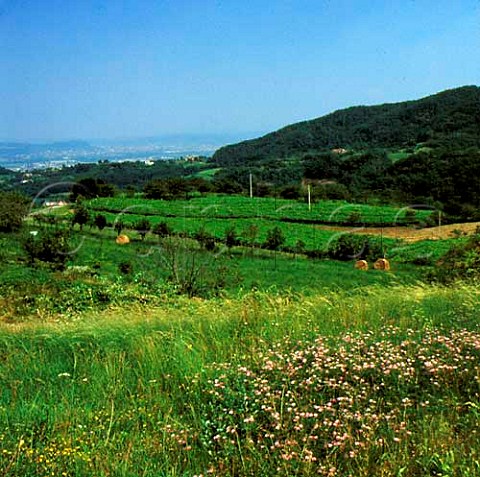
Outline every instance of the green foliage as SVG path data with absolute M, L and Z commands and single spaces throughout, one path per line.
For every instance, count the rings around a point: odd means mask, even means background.
M 88 223 L 90 219 L 90 214 L 88 208 L 82 203 L 77 203 L 74 210 L 74 214 L 72 218 L 72 225 L 79 224 L 80 228 L 80 230 L 82 230 L 84 225 Z
M 236 229 L 234 225 L 231 226 L 225 229 L 225 236 L 224 240 L 227 247 L 229 249 L 237 245 L 239 245 L 240 241 L 237 235 L 237 233 Z
M 173 177 L 175 178 L 163 179 L 158 179 L 147 183 L 144 187 L 144 196 L 149 199 L 174 200 L 187 198 L 195 192 L 202 193 L 210 191 L 212 188 L 209 181 L 201 178 L 191 178 Z
M 457 280 L 474 280 L 478 281 L 480 278 L 480 233 L 477 233 L 470 237 L 467 241 L 453 247 L 442 257 L 438 261 L 435 268 L 432 273 L 432 277 L 437 280 L 444 283 L 450 283 Z
M 266 239 L 264 245 L 265 248 L 276 251 L 280 249 L 284 245 L 285 241 L 285 237 L 282 231 L 279 227 L 275 227 L 269 230 L 268 230 Z
M 133 266 L 131 262 L 127 261 L 121 261 L 119 265 L 119 272 L 124 275 L 131 275 L 133 272 Z
M 104 180 L 100 179 L 88 178 L 81 179 L 73 185 L 70 196 L 70 200 L 74 202 L 80 197 L 85 199 L 89 199 L 97 197 L 113 197 L 116 192 L 115 187 L 111 184 L 107 184 Z
M 362 259 L 373 260 L 384 257 L 384 251 L 382 248 L 381 242 L 379 239 L 357 234 L 342 234 L 330 242 L 327 249 L 327 255 L 331 258 L 337 260 L 358 260 Z
M 226 285 L 233 272 L 224 261 L 224 257 L 219 257 L 212 255 L 209 251 L 205 251 L 196 247 L 187 240 L 176 237 L 169 237 L 161 239 L 159 252 L 160 260 L 160 265 L 168 272 L 167 279 L 174 287 L 179 294 L 184 294 L 190 297 L 197 296 L 206 296 L 218 294 Z M 207 246 L 206 249 L 211 248 Z
M 152 228 L 152 233 L 160 238 L 168 236 L 173 234 L 173 230 L 172 229 L 168 224 L 167 222 L 163 221 L 156 223 Z
M 8 233 L 17 231 L 22 227 L 23 221 L 28 211 L 28 202 L 26 198 L 14 192 L 0 192 L 0 232 L 8 232 Z
M 30 263 L 31 264 L 43 263 L 56 270 L 62 270 L 64 269 L 72 251 L 70 243 L 70 233 L 68 229 L 56 228 L 48 228 L 46 227 L 33 233 L 26 234 L 23 241 L 23 248 L 26 253 Z
M 201 431 L 200 442 L 210 451 L 212 468 L 241 467 L 243 475 L 332 475 L 331 468 L 335 466 L 335 475 L 382 475 L 383 459 L 371 458 L 395 447 L 395 455 L 412 442 L 412 435 L 420 430 L 414 416 L 420 414 L 435 417 L 437 406 L 443 406 L 453 393 L 455 402 L 469 401 L 478 390 L 476 379 L 477 366 L 473 363 L 461 365 L 462 372 L 449 372 L 444 368 L 480 358 L 474 345 L 479 333 L 427 331 L 419 334 L 415 331 L 389 327 L 376 333 L 347 333 L 329 340 L 321 336 L 292 343 L 288 338 L 262 352 L 256 364 L 247 358 L 237 365 L 223 363 L 214 367 L 216 373 L 207 382 L 200 401 Z M 436 347 L 444 342 L 455 343 L 454 347 Z M 405 462 L 412 471 L 418 464 Z M 446 468 L 442 461 L 436 467 Z
M 361 212 L 357 211 L 354 211 L 350 213 L 347 218 L 347 221 L 354 224 L 357 224 L 361 222 L 362 218 Z
M 250 247 L 254 247 L 259 232 L 259 228 L 257 224 L 250 224 L 243 230 L 242 235 L 246 242 Z
M 215 239 L 209 232 L 206 231 L 205 227 L 202 227 L 194 233 L 194 237 L 203 248 L 208 251 L 212 251 L 216 248 Z
M 117 236 L 119 236 L 126 227 L 126 225 L 125 221 L 117 217 L 115 218 L 114 227 L 115 232 L 116 230 Z
M 142 241 L 143 239 L 144 241 L 145 237 L 152 227 L 152 226 L 149 220 L 145 218 L 143 218 L 136 222 L 134 225 L 135 230 L 138 232 L 141 237 Z
M 94 225 L 98 228 L 99 231 L 102 231 L 107 225 L 107 220 L 104 214 L 96 214 L 95 217 L 94 221 Z

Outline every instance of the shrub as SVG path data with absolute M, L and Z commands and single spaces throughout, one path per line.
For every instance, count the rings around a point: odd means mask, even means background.
M 236 230 L 234 226 L 229 226 L 225 231 L 225 245 L 230 249 L 234 246 L 238 245 L 239 243 L 239 239 L 238 239 Z
M 145 218 L 143 218 L 135 223 L 134 227 L 135 229 L 141 237 L 142 240 L 144 240 L 146 235 L 150 231 L 151 227 L 151 225 L 149 221 Z
M 96 215 L 94 221 L 94 225 L 99 229 L 97 230 L 102 231 L 107 225 L 107 220 L 105 216 L 101 214 L 97 214 L 99 215 Z
M 22 226 L 24 217 L 27 215 L 28 209 L 28 200 L 24 197 L 16 193 L 8 192 L 0 192 L 0 232 L 13 232 L 19 230 Z
M 353 223 L 356 224 L 362 221 L 362 216 L 361 212 L 357 211 L 352 211 L 348 216 L 346 221 L 349 223 Z
M 152 229 L 152 233 L 160 238 L 172 235 L 173 232 L 170 226 L 164 221 L 157 223 Z
M 264 245 L 264 247 L 270 250 L 274 250 L 275 251 L 280 249 L 284 245 L 285 241 L 285 237 L 283 231 L 279 227 L 275 227 L 267 231 L 267 236 Z
M 432 274 L 432 278 L 441 282 L 446 283 L 461 279 L 462 280 L 480 279 L 480 234 L 477 233 L 470 238 L 467 243 L 463 243 L 452 248 L 436 263 L 436 267 Z
M 174 286 L 178 293 L 190 296 L 205 296 L 218 294 L 227 284 L 233 278 L 231 267 L 226 264 L 223 256 L 219 258 L 196 247 L 187 239 L 183 239 L 176 237 L 168 237 L 162 239 L 160 243 L 160 258 L 161 264 L 168 274 L 167 280 Z
M 203 248 L 208 251 L 212 251 L 214 250 L 216 246 L 214 237 L 209 233 L 206 231 L 204 227 L 201 227 L 194 235 L 194 237 Z
M 133 266 L 131 262 L 127 261 L 121 261 L 118 267 L 120 273 L 124 275 L 128 275 L 132 274 L 133 270 Z
M 378 259 L 379 257 L 383 257 L 384 253 L 382 249 L 381 243 L 378 239 L 364 235 L 350 234 L 343 234 L 329 244 L 327 250 L 327 254 L 331 259 L 346 261 L 350 260 L 371 259 Z
M 24 239 L 22 244 L 31 265 L 33 265 L 38 262 L 42 262 L 47 264 L 52 268 L 56 270 L 63 270 L 65 267 L 70 254 L 70 232 L 66 229 L 50 229 L 46 228 L 38 231 L 36 234 L 28 234 Z
M 120 219 L 119 219 L 115 221 L 114 225 L 114 229 L 117 233 L 117 236 L 119 236 L 126 227 L 126 226 L 125 222 Z
M 87 224 L 90 218 L 89 212 L 87 208 L 82 204 L 78 204 L 75 208 L 74 213 L 72 220 L 72 225 L 79 224 L 80 228 L 80 230 L 82 230 L 84 225 Z

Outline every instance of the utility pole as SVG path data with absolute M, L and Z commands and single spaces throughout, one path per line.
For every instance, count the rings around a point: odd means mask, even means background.
M 250 198 L 253 198 L 253 178 L 251 172 L 249 175 L 249 184 L 250 194 Z
M 308 202 L 308 208 L 310 212 L 311 210 L 311 187 L 309 183 L 307 186 Z

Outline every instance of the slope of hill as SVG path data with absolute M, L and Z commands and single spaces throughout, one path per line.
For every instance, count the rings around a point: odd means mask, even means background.
M 314 151 L 331 149 L 337 147 L 363 149 L 370 147 L 398 149 L 423 144 L 431 147 L 448 145 L 458 147 L 480 146 L 480 86 L 466 86 L 449 90 L 418 100 L 372 106 L 358 106 L 336 111 L 323 117 L 293 124 L 259 138 L 220 148 L 213 156 L 220 166 L 243 164 L 254 161 L 291 157 Z

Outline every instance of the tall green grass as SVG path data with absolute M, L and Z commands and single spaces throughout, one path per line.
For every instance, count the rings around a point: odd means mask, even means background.
M 228 299 L 190 300 L 180 298 L 166 302 L 160 307 L 131 307 L 92 312 L 74 321 L 2 325 L 0 331 L 0 446 L 0 471 L 6 476 L 80 475 L 84 476 L 303 475 L 434 475 L 474 476 L 480 474 L 478 429 L 480 340 L 477 317 L 480 294 L 475 286 L 462 286 L 455 289 L 418 285 L 388 288 L 376 286 L 306 296 L 295 293 L 252 292 Z M 331 405 L 338 414 L 339 428 L 355 434 L 364 425 L 371 425 L 372 441 L 366 440 L 352 458 L 345 444 L 326 449 L 303 440 L 306 422 L 286 410 L 294 402 L 306 413 L 313 406 Z M 414 378 L 386 377 L 375 365 L 368 374 L 355 368 L 363 363 L 387 363 L 397 348 L 404 351 L 389 364 L 412 370 Z M 351 410 L 333 401 L 347 392 L 357 393 L 358 421 L 346 417 Z M 320 367 L 318 340 L 325 340 L 324 354 L 337 368 L 319 368 L 315 378 L 302 359 Z M 245 399 L 255 397 L 255 405 L 271 407 L 284 416 L 280 429 L 271 426 L 269 410 L 247 406 Z M 439 387 L 430 380 L 428 363 L 437 359 Z M 316 433 L 331 438 L 333 430 L 323 416 Z M 256 396 L 258 382 L 269 385 L 271 390 Z M 460 365 L 458 377 L 448 380 L 449 368 Z M 308 381 L 319 387 L 317 392 L 301 391 Z M 369 405 L 381 420 L 366 420 Z M 462 363 L 455 363 L 453 351 L 458 348 Z M 377 387 L 382 382 L 392 383 L 395 387 Z M 341 377 L 346 387 L 335 387 Z

